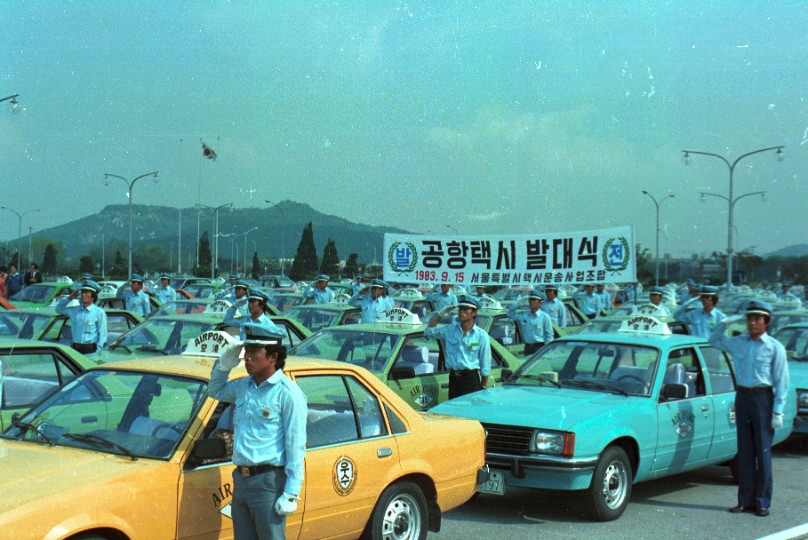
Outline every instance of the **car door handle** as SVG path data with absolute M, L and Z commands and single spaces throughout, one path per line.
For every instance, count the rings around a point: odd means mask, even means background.
M 443 384 L 441 384 L 441 388 L 449 388 L 449 384 L 447 383 Z
M 386 457 L 390 457 L 392 454 L 392 449 L 390 448 L 380 448 L 378 449 L 377 450 L 377 457 L 382 458 Z
M 700 408 L 702 412 L 706 412 L 710 410 L 710 405 L 708 404 L 702 404 L 700 407 Z

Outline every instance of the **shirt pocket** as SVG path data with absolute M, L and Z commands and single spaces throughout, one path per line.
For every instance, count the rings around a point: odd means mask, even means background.
M 763 381 L 769 381 L 771 372 L 771 361 L 769 358 L 762 356 L 756 356 L 753 360 L 753 369 L 755 377 Z

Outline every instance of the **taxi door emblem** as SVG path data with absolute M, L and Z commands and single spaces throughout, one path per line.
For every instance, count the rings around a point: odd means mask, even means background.
M 418 405 L 423 408 L 426 408 L 433 400 L 432 396 L 425 393 L 422 393 L 414 399 L 414 403 Z
M 675 431 L 679 436 L 680 438 L 684 438 L 688 436 L 692 432 L 693 428 L 692 424 L 684 420 L 680 421 L 675 430 Z
M 332 480 L 333 486 L 338 495 L 345 496 L 351 493 L 355 487 L 358 474 L 357 473 L 356 466 L 352 459 L 346 456 L 341 456 L 336 462 L 334 466 Z

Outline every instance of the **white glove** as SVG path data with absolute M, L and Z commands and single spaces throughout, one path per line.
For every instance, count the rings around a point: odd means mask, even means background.
M 294 513 L 297 507 L 298 496 L 289 494 L 285 492 L 277 499 L 274 507 L 277 514 L 282 516 Z
M 240 362 L 239 356 L 241 352 L 242 348 L 240 343 L 231 343 L 222 348 L 222 354 L 220 358 L 218 369 L 225 371 L 229 371 L 236 367 Z
M 772 429 L 778 429 L 783 427 L 783 414 L 781 413 L 773 413 L 772 417 L 772 421 L 771 423 Z

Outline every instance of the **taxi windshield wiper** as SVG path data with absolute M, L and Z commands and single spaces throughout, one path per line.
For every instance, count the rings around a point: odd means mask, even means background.
M 622 389 L 613 386 L 590 380 L 571 379 L 563 381 L 563 384 L 569 386 L 575 386 L 587 389 L 594 389 L 608 391 L 621 394 L 626 396 L 630 395 Z
M 118 349 L 122 349 L 128 353 L 132 352 L 130 348 L 128 346 L 121 344 L 116 344 L 118 345 L 113 345 L 108 348 L 111 350 Z
M 45 433 L 32 423 L 18 421 L 13 424 L 13 426 L 18 426 L 23 428 L 27 430 L 31 430 L 41 437 L 49 446 L 54 446 L 55 444 Z
M 521 374 L 514 380 L 509 380 L 504 382 L 503 384 L 518 384 L 518 380 L 521 379 L 535 380 L 550 383 L 561 389 L 561 384 L 549 377 L 541 375 L 527 374 Z
M 134 461 L 138 460 L 138 456 L 134 454 L 131 450 L 119 444 L 97 435 L 93 434 L 83 434 L 65 433 L 63 437 L 84 442 L 97 443 L 97 445 L 103 446 L 109 448 L 114 448 L 129 457 Z

